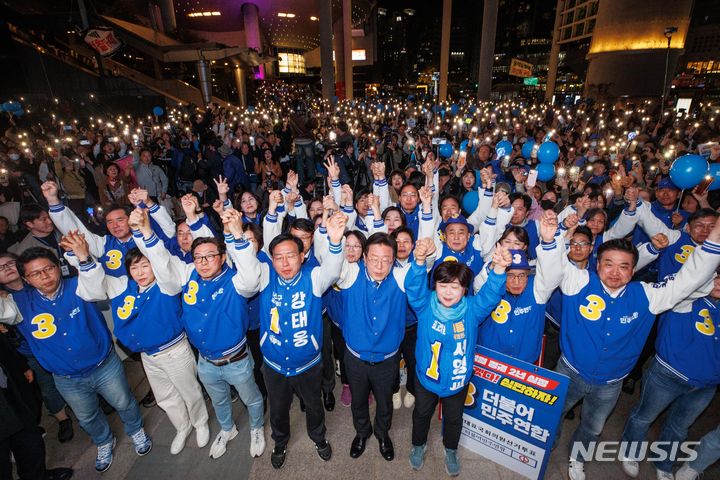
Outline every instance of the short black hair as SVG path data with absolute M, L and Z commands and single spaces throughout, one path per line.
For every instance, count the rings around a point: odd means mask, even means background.
M 32 222 L 36 220 L 40 217 L 43 212 L 47 213 L 47 210 L 41 206 L 33 203 L 34 204 L 27 204 L 22 206 L 20 210 L 20 221 L 23 226 L 25 223 Z
M 602 214 L 604 216 L 605 220 L 605 227 L 607 227 L 608 221 L 608 217 L 607 210 L 606 212 L 603 208 L 595 207 L 597 208 L 592 208 L 587 211 L 585 215 L 585 219 L 588 220 L 592 219 L 592 218 L 598 214 Z
M 105 209 L 105 216 L 109 215 L 112 211 L 122 210 L 128 217 L 134 208 L 133 206 L 116 204 L 117 203 L 113 203 Z
M 289 230 L 295 229 L 300 230 L 307 233 L 313 234 L 315 229 L 314 224 L 312 221 L 306 218 L 296 218 L 290 223 Z
M 356 238 L 360 244 L 363 251 L 366 243 L 366 237 L 360 232 L 356 230 L 349 230 L 344 233 L 344 237 L 347 239 L 348 237 L 352 236 Z
M 103 163 L 102 170 L 103 172 L 107 177 L 108 173 L 108 169 L 111 167 L 115 167 L 118 171 L 119 175 L 122 172 L 119 165 L 115 162 L 108 162 L 104 164 Z
M 405 226 L 402 226 L 393 231 L 390 235 L 392 238 L 396 240 L 399 235 L 399 234 L 404 233 L 408 234 L 410 237 L 413 244 L 415 243 L 415 237 L 411 229 Z
M 144 152 L 148 152 L 152 157 L 152 152 L 149 148 L 145 147 L 142 147 L 139 151 L 138 155 L 141 156 Z
M 355 192 L 353 200 L 353 205 L 358 204 L 356 203 L 362 199 L 362 197 L 363 197 L 373 193 L 366 188 L 361 188 Z
M 130 267 L 136 263 L 144 258 L 148 258 L 137 248 L 131 248 L 125 255 L 124 265 L 126 270 L 129 274 Z
M 586 236 L 592 243 L 594 237 L 590 229 L 585 225 L 580 225 L 575 228 L 573 235 L 578 234 Z
M 701 208 L 692 213 L 688 219 L 688 224 L 698 219 L 708 217 L 712 217 L 716 219 L 720 214 L 716 211 L 710 208 Z
M 194 257 L 194 250 L 201 245 L 206 244 L 212 244 L 217 247 L 218 251 L 221 255 L 226 253 L 226 247 L 224 243 L 216 238 L 212 237 L 200 237 L 202 238 L 197 238 L 193 240 L 191 247 L 191 253 Z
M 16 262 L 16 267 L 20 275 L 24 277 L 25 273 L 25 265 L 30 262 L 37 259 L 47 259 L 57 266 L 60 266 L 60 261 L 54 253 L 45 247 L 32 247 L 25 250 L 18 258 Z
M 532 205 L 532 200 L 530 196 L 526 194 L 519 192 L 514 192 L 509 195 L 509 200 L 511 204 L 516 200 L 520 199 L 523 201 L 525 208 L 529 211 Z
M 301 240 L 294 236 L 288 233 L 283 233 L 274 238 L 269 245 L 268 250 L 271 257 L 273 254 L 273 252 L 276 246 L 283 242 L 289 241 L 295 244 L 298 248 L 298 253 L 301 254 L 304 250 L 304 246 Z
M 393 252 L 393 259 L 397 258 L 397 244 L 394 238 L 392 238 L 389 234 L 382 232 L 378 232 L 371 235 L 367 240 L 364 247 L 363 252 L 364 255 L 367 255 L 370 247 L 374 245 L 383 245 L 391 247 Z
M 434 290 L 436 283 L 451 283 L 456 280 L 460 283 L 462 287 L 466 289 L 466 294 L 473 281 L 473 273 L 471 269 L 464 264 L 454 261 L 444 261 L 434 269 L 433 276 L 433 282 L 432 287 Z
M 263 230 L 258 224 L 252 223 L 244 223 L 242 228 L 244 233 L 250 230 L 253 234 L 255 239 L 258 243 L 258 250 L 262 249 L 264 245 L 264 241 Z
M 624 239 L 615 239 L 604 242 L 599 248 L 597 254 L 597 261 L 600 262 L 604 253 L 608 251 L 621 251 L 629 253 L 633 256 L 633 268 L 637 265 L 639 255 L 637 249 L 630 240 Z
M 498 241 L 501 242 L 510 234 L 514 234 L 517 239 L 526 245 L 526 250 L 529 246 L 529 236 L 527 231 L 524 227 L 510 225 L 512 226 L 507 227 L 503 233 Z
M 463 207 L 460 201 L 456 196 L 449 194 L 445 195 L 444 195 L 440 198 L 438 206 L 440 210 L 442 210 L 443 204 L 447 201 L 453 201 L 457 204 L 458 208 L 459 208 Z

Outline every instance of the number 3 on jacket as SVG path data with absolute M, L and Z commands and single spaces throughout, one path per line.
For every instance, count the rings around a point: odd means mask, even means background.
M 56 333 L 57 329 L 56 325 L 54 323 L 55 320 L 52 314 L 47 313 L 43 313 L 35 316 L 31 321 L 32 325 L 37 325 L 38 329 L 31 334 L 38 339 L 46 339 L 50 337 Z
M 199 288 L 198 282 L 191 280 L 188 284 L 188 288 L 187 292 L 183 295 L 183 299 L 187 305 L 194 305 L 197 300 L 197 295 Z
M 598 320 L 601 316 L 606 307 L 604 299 L 597 295 L 592 294 L 585 297 L 589 304 L 585 305 L 580 305 L 579 310 L 580 314 L 585 318 L 589 320 L 594 321 Z

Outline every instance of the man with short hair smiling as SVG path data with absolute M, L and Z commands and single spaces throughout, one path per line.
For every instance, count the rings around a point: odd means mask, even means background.
M 318 455 L 325 461 L 331 460 L 332 450 L 325 437 L 324 410 L 320 393 L 323 374 L 322 353 L 323 334 L 322 295 L 339 279 L 343 261 L 342 239 L 347 218 L 343 213 L 337 213 L 327 220 L 328 247 L 329 251 L 321 265 L 304 262 L 304 242 L 292 234 L 282 234 L 273 239 L 269 247 L 272 268 L 258 260 L 251 250 L 230 247 L 230 254 L 237 265 L 252 272 L 253 282 L 244 287 L 247 291 L 260 292 L 260 344 L 264 359 L 263 376 L 267 386 L 272 434 L 275 444 L 271 457 L 271 465 L 278 470 L 284 465 L 290 432 L 289 411 L 294 391 L 304 400 L 308 435 L 315 444 Z M 239 216 L 230 212 L 232 220 L 227 224 L 236 242 L 243 240 L 242 223 Z
M 550 285 L 559 285 L 563 295 L 562 299 L 561 358 L 555 370 L 571 378 L 563 415 L 582 399 L 584 403 L 582 421 L 573 436 L 573 442 L 581 442 L 586 449 L 590 441 L 596 441 L 616 403 L 622 386 L 622 379 L 629 374 L 638 358 L 657 314 L 667 311 L 684 299 L 701 297 L 708 293 L 708 283 L 720 261 L 720 221 L 718 221 L 702 246 L 693 252 L 675 277 L 658 284 L 631 281 L 638 258 L 638 251 L 629 241 L 617 239 L 606 242 L 598 249 L 597 273 L 578 269 L 571 265 L 557 244 L 544 242 L 538 252 L 538 264 L 548 275 Z M 570 457 L 568 474 L 572 480 L 585 479 L 583 459 Z
M 137 455 L 146 455 L 152 447 L 152 442 L 144 430 L 142 417 L 137 403 L 130 389 L 120 360 L 112 347 L 112 339 L 103 318 L 91 301 L 86 282 L 101 283 L 101 270 L 92 257 L 78 258 L 81 269 L 89 274 L 81 278 L 61 279 L 58 257 L 44 248 L 37 247 L 26 250 L 17 261 L 18 270 L 30 287 L 15 293 L 10 297 L 0 299 L 0 322 L 16 325 L 28 342 L 34 355 L 45 369 L 53 373 L 56 387 L 78 418 L 79 423 L 97 447 L 96 470 L 103 473 L 112 463 L 115 440 L 105 416 L 100 409 L 97 398 L 98 393 L 116 409 L 123 422 L 126 432 L 132 438 Z

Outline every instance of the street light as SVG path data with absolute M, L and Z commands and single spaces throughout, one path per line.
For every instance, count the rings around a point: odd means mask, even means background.
M 667 39 L 667 43 L 665 67 L 665 71 L 663 81 L 662 91 L 661 110 L 661 121 L 663 118 L 665 105 L 667 86 L 667 80 L 669 65 L 669 60 L 671 44 L 672 35 L 678 31 L 678 28 L 674 26 L 670 26 L 665 28 L 664 35 Z

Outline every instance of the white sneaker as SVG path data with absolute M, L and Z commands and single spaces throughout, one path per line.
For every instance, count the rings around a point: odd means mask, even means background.
M 210 433 L 208 423 L 196 428 L 196 441 L 199 448 L 203 448 L 209 443 Z
M 210 428 L 207 423 L 206 424 L 196 428 L 195 431 L 195 439 L 197 442 L 199 448 L 203 448 L 210 440 Z
M 251 440 L 250 447 L 250 451 L 251 457 L 258 457 L 262 455 L 266 447 L 266 443 L 264 433 L 264 428 L 262 426 L 256 429 L 251 429 L 250 436 Z
M 622 462 L 622 468 L 625 474 L 632 478 L 637 478 L 639 474 L 639 462 L 631 460 L 627 460 L 623 459 Z
M 221 431 L 217 436 L 210 449 L 209 456 L 216 459 L 222 456 L 226 451 L 226 447 L 227 443 L 233 439 L 238 435 L 238 430 L 234 424 L 230 431 Z
M 402 405 L 402 401 L 400 392 L 399 391 L 395 393 L 394 393 L 392 397 L 392 399 L 393 409 L 396 410 L 400 409 Z
M 656 476 L 657 480 L 675 480 L 675 478 L 672 472 L 667 472 L 657 469 L 656 470 Z
M 192 426 L 190 426 L 185 430 L 177 431 L 175 436 L 171 444 L 170 451 L 171 455 L 176 455 L 180 453 L 184 448 L 186 441 L 188 437 L 192 431 Z
M 675 480 L 695 480 L 699 478 L 700 473 L 693 469 L 686 463 L 681 466 L 681 467 L 675 474 Z
M 570 458 L 569 461 L 569 466 L 568 473 L 570 480 L 585 480 L 584 463 L 580 461 Z
M 414 405 L 415 399 L 414 395 L 409 392 L 407 392 L 404 398 L 404 405 L 406 408 L 410 408 Z

